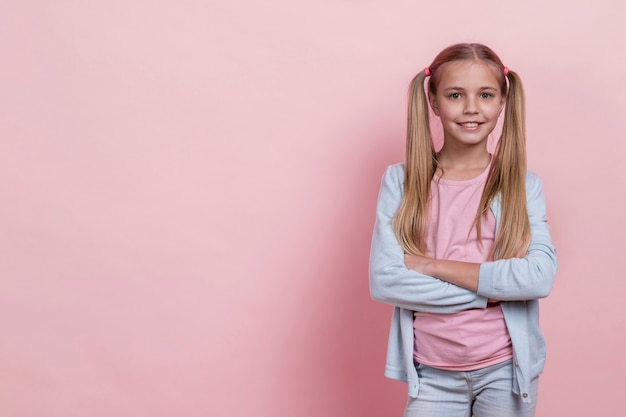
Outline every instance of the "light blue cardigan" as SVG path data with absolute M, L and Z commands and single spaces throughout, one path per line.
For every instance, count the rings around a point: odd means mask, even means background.
M 404 263 L 404 253 L 395 235 L 392 224 L 392 217 L 399 208 L 403 194 L 404 172 L 403 164 L 397 164 L 389 167 L 383 177 L 378 200 L 376 220 L 372 241 L 370 261 L 370 288 L 372 299 L 395 306 L 390 331 L 385 376 L 408 383 L 408 389 L 410 397 L 418 397 L 419 381 L 413 360 L 414 335 L 413 330 L 413 311 L 420 311 L 445 314 L 475 308 L 485 308 L 488 298 L 500 300 L 505 320 L 512 340 L 515 369 L 512 390 L 526 402 L 530 401 L 530 382 L 543 371 L 546 353 L 545 341 L 539 326 L 539 298 L 546 297 L 552 288 L 557 267 L 556 251 L 551 241 L 541 180 L 529 170 L 526 180 L 527 204 L 531 227 L 531 242 L 527 257 L 492 261 L 481 263 L 477 293 L 429 276 L 407 269 Z M 491 207 L 498 225 L 501 217 L 500 200 L 496 198 Z

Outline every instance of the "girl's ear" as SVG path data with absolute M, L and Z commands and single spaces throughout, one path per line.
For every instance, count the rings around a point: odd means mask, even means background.
M 439 109 L 436 97 L 432 96 L 429 92 L 428 96 L 431 107 L 432 108 L 434 113 L 438 116 L 440 116 L 439 111 Z

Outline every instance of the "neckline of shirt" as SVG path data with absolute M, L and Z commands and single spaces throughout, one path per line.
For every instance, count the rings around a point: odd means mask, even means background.
M 469 179 L 463 180 L 456 180 L 446 179 L 442 178 L 436 174 L 434 175 L 433 179 L 436 183 L 444 185 L 455 186 L 467 186 L 483 181 L 485 181 L 492 163 L 493 157 L 494 156 L 490 155 L 490 161 L 484 170 L 477 176 Z

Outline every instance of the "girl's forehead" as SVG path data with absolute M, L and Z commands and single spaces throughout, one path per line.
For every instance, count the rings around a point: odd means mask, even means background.
M 475 82 L 492 84 L 498 88 L 500 81 L 497 76 L 498 71 L 495 65 L 478 60 L 461 60 L 459 61 L 454 61 L 444 64 L 439 68 L 440 72 L 438 78 L 438 85 L 451 83 L 456 84 L 471 84 Z

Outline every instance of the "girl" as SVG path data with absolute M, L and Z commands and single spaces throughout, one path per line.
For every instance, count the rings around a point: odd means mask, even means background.
M 557 268 L 556 254 L 551 240 L 541 182 L 535 174 L 526 170 L 524 97 L 520 77 L 505 66 L 492 50 L 481 44 L 457 44 L 444 49 L 429 66 L 412 80 L 409 95 L 406 161 L 389 167 L 384 175 L 379 196 L 370 260 L 370 286 L 373 299 L 395 305 L 388 347 L 385 376 L 407 382 L 409 395 L 405 416 L 434 417 L 500 417 L 533 416 L 537 399 L 538 375 L 544 370 L 545 342 L 539 327 L 539 298 L 549 295 Z M 442 122 L 444 141 L 440 150 L 436 151 L 429 128 L 429 106 Z M 493 154 L 488 152 L 487 141 L 503 108 L 505 112 L 501 136 Z

